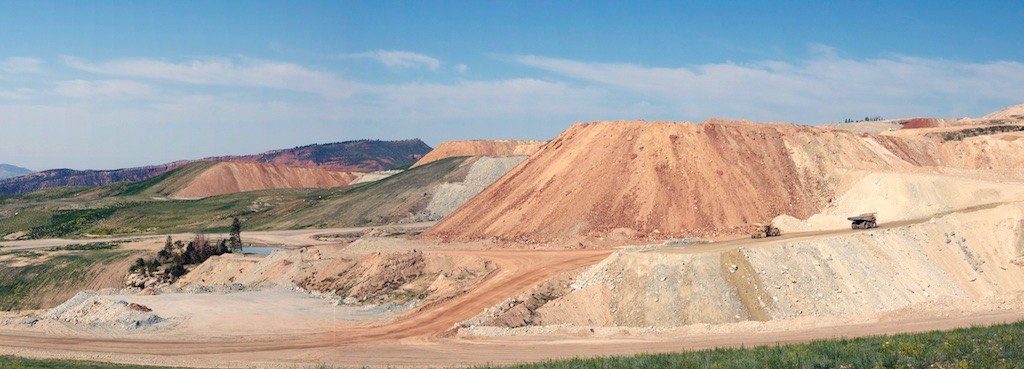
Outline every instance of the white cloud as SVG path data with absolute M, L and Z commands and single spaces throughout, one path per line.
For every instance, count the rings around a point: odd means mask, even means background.
M 64 61 L 71 67 L 88 72 L 106 75 L 170 81 L 190 84 L 273 88 L 298 92 L 315 93 L 334 98 L 344 98 L 351 94 L 353 83 L 340 79 L 332 73 L 314 70 L 292 63 L 241 58 L 231 59 L 227 58 L 205 59 L 176 63 L 152 59 L 125 59 L 95 63 L 88 62 L 74 57 L 65 56 Z
M 464 73 L 468 72 L 469 69 L 468 65 L 464 64 L 459 64 L 455 66 L 455 70 L 459 73 Z
M 145 97 L 153 94 L 153 88 L 146 84 L 127 80 L 101 80 L 95 81 L 81 80 L 57 81 L 54 92 L 63 96 L 84 99 L 101 98 L 120 98 Z
M 27 73 L 40 73 L 44 71 L 42 67 L 43 61 L 37 58 L 23 57 L 10 57 L 5 59 L 0 59 L 0 72 L 16 74 Z
M 395 69 L 426 68 L 431 70 L 435 70 L 439 69 L 442 63 L 437 59 L 426 55 L 405 51 L 400 51 L 379 50 L 367 52 L 341 55 L 342 58 L 358 58 L 373 59 L 390 68 Z
M 858 60 L 839 57 L 834 49 L 819 45 L 814 47 L 811 59 L 795 63 L 768 61 L 747 64 L 721 63 L 665 68 L 623 63 L 597 63 L 529 55 L 515 56 L 510 59 L 517 63 L 643 98 L 659 106 L 650 112 L 673 118 L 686 117 L 701 118 L 716 116 L 799 121 L 810 123 L 841 119 L 851 114 L 879 114 L 891 117 L 921 114 L 954 114 L 979 113 L 981 109 L 1024 100 L 1024 64 L 1013 61 L 975 63 L 899 56 L 877 59 Z

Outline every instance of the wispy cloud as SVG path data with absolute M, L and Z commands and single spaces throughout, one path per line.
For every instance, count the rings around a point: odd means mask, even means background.
M 41 59 L 28 57 L 8 57 L 10 58 L 0 59 L 0 72 L 16 74 L 25 73 L 40 73 L 44 71 L 42 66 L 43 62 Z
M 384 50 L 378 50 L 366 52 L 341 55 L 341 58 L 355 58 L 372 59 L 392 69 L 400 69 L 423 68 L 434 70 L 438 70 L 442 64 L 440 60 L 426 55 L 406 51 Z
M 895 115 L 962 112 L 997 103 L 1024 101 L 1024 64 L 1013 61 L 975 63 L 901 56 L 859 60 L 839 57 L 834 49 L 816 46 L 812 57 L 800 62 L 765 61 L 747 64 L 721 63 L 674 67 L 652 67 L 626 63 L 599 63 L 530 55 L 513 56 L 509 58 L 514 62 L 613 90 L 622 91 L 659 103 L 663 107 L 655 113 L 699 117 L 718 116 L 815 121 L 837 119 L 855 113 Z
M 57 81 L 54 92 L 63 96 L 82 99 L 107 98 L 120 99 L 118 98 L 147 97 L 153 93 L 153 88 L 146 84 L 134 81 L 126 80 L 101 80 L 95 81 L 81 80 Z
M 90 62 L 74 57 L 66 56 L 62 58 L 68 66 L 80 70 L 103 75 L 170 81 L 189 84 L 272 88 L 300 92 L 314 93 L 334 98 L 343 98 L 351 95 L 353 83 L 340 79 L 331 73 L 312 69 L 292 63 L 242 58 L 217 58 L 187 61 L 178 63 L 152 59 L 125 59 L 102 62 Z

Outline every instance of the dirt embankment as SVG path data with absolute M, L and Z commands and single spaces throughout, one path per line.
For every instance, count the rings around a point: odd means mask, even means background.
M 841 318 L 907 314 L 924 309 L 946 309 L 951 313 L 973 309 L 1024 309 L 1024 214 L 1024 204 L 1016 203 L 982 210 L 950 214 L 931 221 L 900 227 L 773 242 L 763 242 L 718 250 L 714 244 L 621 251 L 580 275 L 558 298 L 546 297 L 543 304 L 531 308 L 530 322 L 534 325 L 665 327 L 803 318 Z M 503 319 L 509 312 L 478 321 L 508 328 L 522 325 L 522 321 Z
M 1024 104 L 1019 104 L 1017 105 L 1013 105 L 989 114 L 984 117 L 984 119 L 1024 119 Z
M 450 157 L 471 156 L 505 157 L 508 156 L 528 156 L 538 151 L 547 141 L 521 140 L 460 140 L 458 141 L 448 141 L 444 142 L 417 161 L 412 167 L 420 166 L 431 162 Z
M 449 298 L 471 286 L 496 268 L 491 262 L 477 257 L 458 257 L 414 250 L 355 254 L 345 253 L 334 247 L 309 247 L 298 251 L 279 251 L 265 257 L 259 257 L 228 254 L 211 258 L 180 279 L 176 285 L 182 288 L 218 287 L 235 284 L 259 287 L 286 287 L 294 285 L 308 291 L 335 295 L 339 301 L 349 304 L 417 303 Z
M 936 173 L 967 170 L 998 171 L 1001 177 L 1024 178 L 1024 141 L 1014 132 L 989 134 L 949 141 L 926 131 L 885 135 L 874 135 L 830 128 L 710 120 L 702 124 L 658 122 L 606 122 L 574 125 L 522 164 L 425 234 L 445 240 L 496 239 L 527 243 L 564 241 L 577 238 L 618 237 L 629 239 L 662 239 L 681 236 L 715 236 L 745 233 L 755 224 L 768 222 L 782 213 L 802 220 L 823 210 L 866 172 Z
M 494 238 L 525 242 L 543 242 L 582 236 L 622 235 L 631 238 L 707 235 L 742 232 L 754 223 L 765 222 L 782 213 L 804 218 L 817 212 L 834 195 L 844 173 L 851 169 L 873 170 L 910 169 L 913 165 L 892 154 L 871 137 L 847 131 L 786 125 L 768 125 L 743 122 L 710 121 L 703 124 L 628 122 L 576 124 L 526 161 L 432 229 L 426 235 L 451 240 Z
M 317 168 L 292 167 L 283 165 L 234 162 L 225 162 L 215 164 L 201 173 L 181 188 L 171 194 L 171 198 L 186 199 L 191 199 L 256 190 L 298 188 L 324 188 L 339 187 L 347 185 L 357 178 L 357 175 L 349 172 L 334 171 Z

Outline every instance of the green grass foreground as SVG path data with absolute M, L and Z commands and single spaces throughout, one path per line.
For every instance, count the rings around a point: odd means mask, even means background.
M 851 368 L 1024 368 L 1024 321 L 1011 324 L 912 334 L 839 340 L 825 340 L 802 344 L 732 349 L 719 349 L 689 352 L 565 360 L 503 367 L 478 367 L 524 369 L 547 368 L 557 369 L 616 368 Z M 144 367 L 65 361 L 24 359 L 12 357 L 0 357 L 0 369 L 15 368 L 70 368 L 75 369 L 124 368 L 140 368 Z

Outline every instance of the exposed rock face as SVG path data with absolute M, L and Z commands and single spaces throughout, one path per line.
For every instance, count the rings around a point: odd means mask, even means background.
M 307 188 L 328 188 L 345 186 L 357 178 L 355 174 L 348 172 L 335 171 L 318 168 L 309 168 L 293 167 L 276 164 L 243 163 L 238 162 L 224 162 L 213 165 L 198 175 L 182 188 L 174 192 L 170 197 L 184 199 L 199 198 L 248 191 L 272 189 Z
M 444 142 L 417 161 L 412 167 L 420 166 L 431 162 L 450 157 L 471 156 L 505 157 L 510 156 L 528 156 L 538 151 L 547 141 L 519 140 L 460 140 L 458 141 L 448 141 Z

